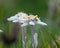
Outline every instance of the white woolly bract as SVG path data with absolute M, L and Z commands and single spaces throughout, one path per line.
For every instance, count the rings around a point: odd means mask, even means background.
M 20 26 L 23 27 L 24 27 L 28 25 L 28 23 L 24 23 Z
M 18 12 L 20 13 L 16 14 L 16 16 L 23 16 L 21 17 L 25 16 L 28 16 L 28 14 L 22 12 Z
M 46 27 L 47 24 L 43 22 L 38 18 L 37 19 L 36 23 L 41 25 L 45 25 Z
M 9 21 L 13 21 L 14 23 L 14 20 L 19 20 L 20 17 L 20 21 L 22 17 L 27 16 L 28 16 L 28 14 L 21 12 L 9 18 L 6 19 Z
M 14 20 L 11 22 L 15 22 L 15 23 L 20 21 L 18 20 Z
M 32 20 L 31 22 L 30 20 L 29 25 L 35 25 L 35 24 Z
M 42 25 L 47 25 L 47 24 L 41 21 L 37 21 L 36 23 Z
M 19 18 L 17 16 L 13 16 L 9 18 L 6 19 L 9 21 L 17 20 Z

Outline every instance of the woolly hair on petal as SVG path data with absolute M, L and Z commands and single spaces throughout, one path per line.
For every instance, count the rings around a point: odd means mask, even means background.
M 14 19 L 8 18 L 7 19 L 8 21 L 12 21 Z
M 19 23 L 23 24 L 24 23 L 26 22 L 24 21 L 19 21 Z
M 20 12 L 15 15 L 17 16 L 28 16 L 28 14 L 21 12 Z
M 15 16 L 11 16 L 13 17 L 7 18 L 8 21 L 12 21 L 16 19 L 19 19 Z
M 42 25 L 47 25 L 47 24 L 43 22 L 38 18 L 37 19 L 36 23 Z
M 19 20 L 13 20 L 12 22 L 17 23 L 15 22 L 19 22 Z
M 28 23 L 24 23 L 20 26 L 23 27 L 24 27 L 28 25 Z
M 32 20 L 31 22 L 30 20 L 29 25 L 35 25 L 35 24 Z
M 43 25 L 47 25 L 47 24 L 41 21 L 37 21 L 37 24 Z

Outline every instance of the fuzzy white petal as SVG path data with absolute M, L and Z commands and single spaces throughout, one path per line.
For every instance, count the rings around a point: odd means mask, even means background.
M 13 16 L 7 19 L 8 21 L 12 21 L 19 18 L 15 17 L 17 16 Z
M 30 25 L 34 25 L 36 24 L 32 21 L 30 21 L 29 23 Z
M 19 21 L 20 23 L 24 23 L 24 21 Z
M 20 23 L 24 23 L 28 21 L 25 19 L 22 18 L 24 17 L 20 17 L 19 20 Z
M 19 17 L 20 22 L 21 21 L 25 21 L 26 20 L 22 18 L 24 17 Z
M 37 24 L 43 25 L 47 25 L 47 24 L 41 21 L 37 21 Z
M 20 21 L 18 20 L 14 20 L 11 22 L 15 22 L 15 23 Z
M 23 19 L 19 19 L 20 24 L 21 23 L 25 23 L 27 21 Z
M 28 14 L 21 12 L 16 15 L 20 16 L 28 16 Z
M 8 21 L 12 21 L 12 19 L 11 18 L 7 18 Z
M 23 27 L 24 27 L 28 25 L 28 23 L 24 23 L 20 26 Z

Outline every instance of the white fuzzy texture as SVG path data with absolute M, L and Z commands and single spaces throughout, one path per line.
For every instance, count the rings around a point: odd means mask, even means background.
M 46 27 L 47 24 L 43 22 L 38 18 L 37 19 L 36 23 L 44 26 L 45 25 Z
M 22 26 L 33 25 L 38 24 L 43 25 L 47 25 L 47 24 L 41 21 L 37 16 L 31 15 L 28 16 L 28 14 L 21 12 L 7 19 L 9 21 L 11 21 L 15 23 L 16 22 L 22 23 Z
M 41 21 L 37 21 L 37 24 L 43 25 L 47 25 L 47 24 Z
M 9 21 L 17 20 L 19 18 L 17 16 L 13 16 L 7 19 Z
M 24 23 L 27 22 L 26 19 L 22 18 L 24 17 L 19 17 L 18 19 L 20 23 Z
M 19 20 L 13 20 L 12 22 L 17 23 L 15 22 L 19 22 Z
M 1 30 L 0 28 L 0 32 L 4 32 Z
M 38 39 L 38 34 L 36 32 L 34 35 L 34 39 L 35 47 L 37 48 L 38 45 L 38 41 L 37 37 Z
M 24 27 L 28 25 L 28 23 L 24 23 L 20 26 L 23 27 Z
M 32 20 L 31 22 L 30 20 L 29 25 L 35 25 L 35 24 Z
M 6 19 L 9 21 L 17 22 L 17 20 L 22 20 L 24 16 L 29 16 L 25 13 L 21 12 L 9 18 Z
M 15 15 L 18 16 L 23 16 L 21 17 L 25 16 L 28 16 L 28 14 L 21 12 Z

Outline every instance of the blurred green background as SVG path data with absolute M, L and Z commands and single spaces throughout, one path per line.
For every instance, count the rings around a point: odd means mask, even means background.
M 39 40 L 38 48 L 57 48 L 55 47 L 60 48 L 60 39 L 59 41 L 60 33 L 60 8 L 59 10 L 60 6 L 60 1 L 56 0 L 57 1 L 53 0 L 49 1 L 50 0 L 0 0 L 0 29 L 1 29 L 6 32 L 8 33 L 9 31 L 9 26 L 10 26 L 7 20 L 7 18 L 16 14 L 19 12 L 24 12 L 28 14 L 39 15 L 37 16 L 41 18 L 40 19 L 48 24 L 47 26 L 40 26 L 40 28 L 37 24 L 36 27 L 36 31 L 38 34 L 38 42 Z M 15 43 L 8 46 L 5 47 L 7 48 L 22 48 L 22 46 L 21 33 L 19 36 L 20 40 Z M 31 46 L 31 42 L 29 45 L 30 36 L 28 36 L 32 33 L 29 32 L 29 28 L 27 28 L 27 33 L 26 33 L 28 37 L 27 42 L 27 48 L 32 48 Z M 1 40 L 0 42 L 0 48 L 4 48 L 2 47 L 4 46 Z

